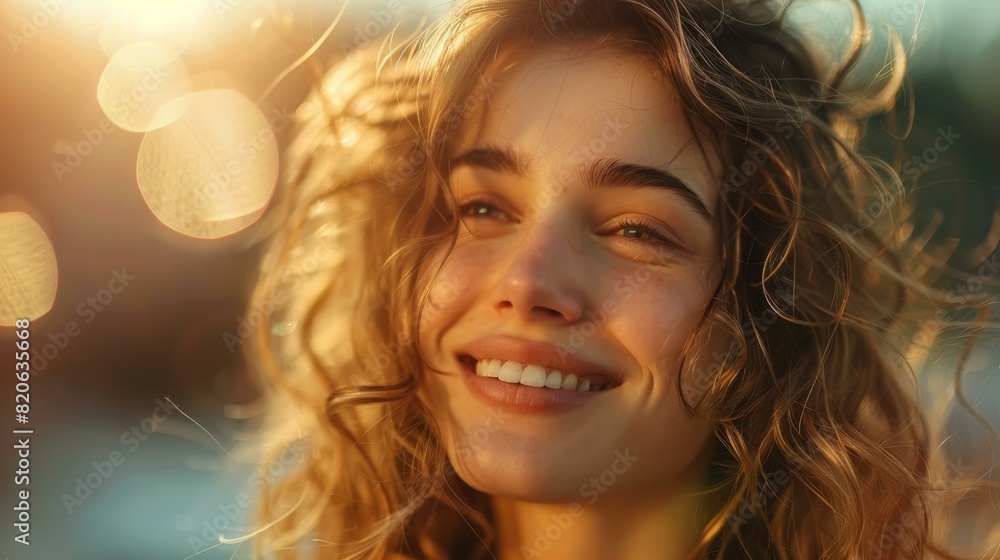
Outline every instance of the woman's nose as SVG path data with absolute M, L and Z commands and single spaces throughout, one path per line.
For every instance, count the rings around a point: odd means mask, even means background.
M 556 319 L 572 323 L 582 316 L 586 305 L 586 285 L 591 279 L 586 277 L 586 267 L 579 246 L 574 244 L 565 228 L 556 223 L 536 223 L 532 225 L 526 225 L 518 239 L 511 244 L 509 255 L 498 257 L 499 275 L 491 296 L 495 308 L 502 311 L 507 310 L 525 319 L 538 320 Z

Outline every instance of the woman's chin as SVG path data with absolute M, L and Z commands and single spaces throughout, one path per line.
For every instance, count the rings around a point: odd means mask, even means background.
M 537 503 L 567 503 L 581 500 L 582 492 L 591 477 L 599 475 L 604 467 L 591 466 L 589 460 L 579 454 L 568 453 L 557 446 L 543 450 L 526 448 L 518 449 L 505 446 L 503 450 L 484 448 L 450 458 L 457 474 L 471 488 L 490 495 L 513 500 Z

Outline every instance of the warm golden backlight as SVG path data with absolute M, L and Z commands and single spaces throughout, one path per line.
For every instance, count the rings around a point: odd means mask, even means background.
M 242 94 L 234 90 L 210 90 L 192 93 L 175 102 L 188 107 L 183 116 L 166 127 L 147 133 L 140 149 L 137 166 L 140 189 L 148 205 L 164 224 L 182 233 L 201 238 L 215 238 L 233 233 L 250 225 L 260 216 L 273 191 L 278 173 L 278 148 L 272 128 L 260 110 Z
M 172 49 L 150 41 L 126 44 L 112 57 L 101 76 L 98 86 L 97 95 L 100 106 L 111 122 L 124 130 L 143 132 L 160 128 L 178 119 L 186 110 L 186 102 L 177 102 L 191 91 L 191 79 L 186 65 Z
M 103 51 L 111 58 L 124 46 L 138 41 L 152 41 L 166 46 L 175 52 L 180 53 L 187 49 L 192 40 L 195 23 L 199 15 L 209 7 L 209 3 L 204 0 L 134 0 L 127 2 L 117 2 L 101 29 L 98 41 Z
M 24 318 L 33 320 L 47 313 L 51 308 L 55 299 L 58 280 L 56 259 L 52 245 L 42 228 L 28 215 L 22 212 L 0 213 L 0 326 L 13 326 L 16 320 Z

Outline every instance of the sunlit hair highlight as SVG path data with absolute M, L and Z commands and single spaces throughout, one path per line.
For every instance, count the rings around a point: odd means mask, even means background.
M 701 323 L 685 347 L 678 387 L 690 412 L 714 419 L 718 444 L 712 469 L 719 476 L 717 510 L 695 555 L 752 559 L 949 557 L 936 524 L 952 501 L 941 497 L 962 484 L 941 484 L 932 451 L 937 437 L 921 413 L 911 362 L 932 339 L 928 321 L 942 306 L 985 310 L 984 302 L 954 297 L 930 287 L 917 270 L 926 261 L 907 243 L 905 189 L 890 165 L 861 155 L 857 147 L 870 114 L 891 108 L 901 81 L 903 55 L 898 38 L 887 40 L 890 65 L 875 79 L 859 80 L 856 65 L 864 51 L 865 21 L 856 3 L 846 2 L 851 40 L 830 63 L 785 25 L 788 5 L 764 2 L 475 0 L 461 4 L 418 36 L 353 53 L 334 67 L 298 113 L 303 123 L 292 147 L 282 211 L 251 305 L 267 310 L 271 321 L 254 332 L 251 356 L 267 394 L 266 459 L 274 461 L 288 445 L 304 445 L 304 459 L 287 475 L 268 483 L 262 498 L 254 550 L 283 560 L 309 557 L 304 547 L 330 558 L 489 558 L 494 529 L 484 497 L 465 486 L 450 467 L 431 416 L 416 395 L 426 370 L 414 339 L 421 317 L 433 312 L 419 270 L 431 251 L 451 248 L 457 232 L 456 208 L 447 187 L 449 149 L 454 137 L 481 110 L 512 47 L 573 41 L 644 56 L 676 91 L 705 143 L 720 153 L 726 174 L 719 180 L 724 276 Z M 700 354 L 709 335 L 730 340 L 729 351 L 714 358 Z M 752 169 L 737 186 L 728 170 Z M 981 326 L 984 313 L 964 326 Z

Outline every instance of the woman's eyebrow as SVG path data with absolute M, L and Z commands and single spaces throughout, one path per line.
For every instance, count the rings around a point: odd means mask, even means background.
M 668 190 L 678 194 L 694 211 L 714 224 L 715 218 L 705 201 L 685 182 L 671 172 L 654 167 L 626 162 L 613 158 L 604 158 L 593 162 L 583 170 L 583 176 L 589 189 L 618 188 L 637 188 L 650 187 Z M 451 170 L 463 165 L 524 177 L 528 172 L 527 158 L 519 152 L 509 147 L 487 146 L 472 149 L 452 159 L 450 163 Z
M 707 205 L 689 185 L 671 172 L 654 167 L 605 158 L 594 161 L 588 168 L 584 175 L 590 189 L 597 189 L 615 187 L 623 188 L 652 187 L 666 189 L 679 194 L 682 198 L 692 209 L 712 223 L 716 220 Z
M 501 173 L 508 173 L 524 178 L 528 168 L 526 161 L 519 152 L 509 147 L 487 146 L 470 150 L 452 159 L 450 165 L 452 169 L 464 165 L 485 169 Z

